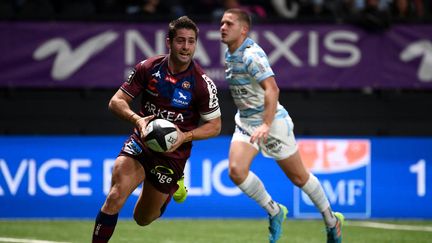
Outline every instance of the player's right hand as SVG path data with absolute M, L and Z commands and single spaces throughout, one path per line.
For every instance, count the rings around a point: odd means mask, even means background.
M 143 142 L 145 131 L 145 130 L 148 124 L 155 116 L 156 115 L 150 115 L 148 116 L 139 118 L 136 122 L 136 126 L 137 126 L 140 132 L 140 137 Z
M 264 123 L 258 127 L 251 136 L 250 141 L 252 143 L 256 143 L 254 142 L 261 143 L 259 142 L 267 143 L 268 136 L 270 131 L 270 127 L 266 124 Z

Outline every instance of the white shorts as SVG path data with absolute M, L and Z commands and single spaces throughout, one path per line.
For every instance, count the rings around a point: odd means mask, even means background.
M 260 150 L 265 157 L 272 158 L 276 160 L 281 160 L 287 158 L 296 152 L 298 148 L 293 131 L 294 124 L 289 115 L 283 118 L 275 119 L 272 123 L 267 141 L 267 143 L 259 142 L 251 143 L 250 138 L 257 126 L 253 126 L 249 124 L 242 122 L 237 114 L 235 117 L 236 126 L 231 142 L 236 141 L 241 141 L 250 144 L 258 150 Z

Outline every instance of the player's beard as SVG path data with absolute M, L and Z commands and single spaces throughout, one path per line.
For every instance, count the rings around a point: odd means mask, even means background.
M 171 53 L 171 59 L 173 64 L 177 66 L 181 71 L 184 71 L 190 64 L 192 60 L 193 54 L 193 53 L 186 56 L 182 55 L 178 52 L 175 53 Z
M 192 56 L 191 54 L 186 54 L 186 55 L 178 53 L 176 55 L 176 59 L 178 60 L 179 64 L 189 64 L 191 62 Z

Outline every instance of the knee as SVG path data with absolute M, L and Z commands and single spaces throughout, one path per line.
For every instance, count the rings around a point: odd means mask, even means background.
M 118 213 L 120 210 L 123 204 L 122 202 L 123 202 L 120 192 L 115 188 L 112 188 L 109 193 L 103 206 L 103 211 L 105 212 L 114 213 Z
M 229 170 L 229 176 L 230 178 L 234 183 L 238 185 L 240 184 L 246 179 L 248 171 L 246 168 L 242 168 L 242 167 L 235 163 L 230 163 Z
M 300 188 L 302 188 L 306 183 L 309 177 L 309 175 L 307 174 L 302 175 L 298 174 L 300 175 L 294 175 L 290 177 L 291 182 L 296 186 Z
M 134 219 L 136 223 L 140 226 L 146 226 L 152 223 L 152 222 L 158 218 L 158 217 L 141 216 L 135 213 L 134 214 Z

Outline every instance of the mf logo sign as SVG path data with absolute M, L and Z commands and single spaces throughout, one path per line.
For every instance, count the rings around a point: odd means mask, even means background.
M 343 212 L 345 216 L 356 218 L 366 218 L 370 216 L 371 200 L 371 174 L 370 170 L 371 162 L 371 150 L 370 141 L 366 139 L 305 139 L 299 141 L 299 150 L 304 161 L 309 170 L 315 174 L 319 179 L 330 202 L 331 206 L 334 210 Z M 307 195 L 295 186 L 294 193 L 294 216 L 301 218 L 311 218 L 320 217 L 319 213 Z

